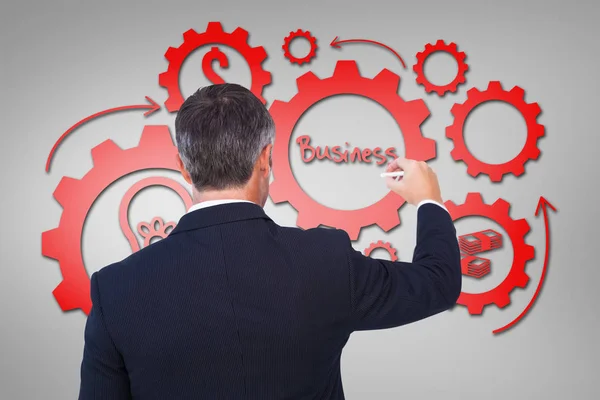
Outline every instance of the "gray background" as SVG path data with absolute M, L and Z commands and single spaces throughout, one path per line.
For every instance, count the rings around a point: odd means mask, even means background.
M 470 316 L 464 306 L 403 328 L 353 334 L 343 354 L 342 373 L 348 399 L 444 398 L 451 399 L 479 399 L 598 398 L 597 381 L 598 338 L 597 283 L 600 276 L 591 248 L 597 237 L 598 138 L 592 121 L 598 105 L 598 8 L 592 1 L 423 1 L 419 2 L 243 1 L 17 1 L 0 5 L 0 104 L 3 142 L 0 148 L 2 222 L 0 296 L 1 312 L 0 399 L 71 399 L 77 396 L 85 319 L 83 312 L 62 313 L 51 293 L 62 277 L 56 261 L 41 256 L 40 233 L 57 226 L 62 211 L 51 195 L 63 175 L 81 178 L 92 166 L 90 149 L 109 137 L 124 149 L 137 145 L 144 123 L 173 125 L 174 116 L 163 109 L 146 120 L 140 112 L 124 112 L 100 119 L 79 129 L 58 149 L 50 175 L 44 172 L 46 157 L 59 135 L 81 118 L 107 108 L 143 102 L 146 94 L 162 104 L 167 96 L 157 77 L 168 67 L 163 55 L 169 46 L 180 46 L 183 32 L 191 27 L 202 33 L 209 21 L 220 21 L 229 33 L 240 25 L 251 33 L 250 45 L 265 47 L 270 56 L 263 67 L 273 73 L 273 84 L 263 92 L 268 101 L 290 99 L 296 92 L 295 78 L 312 69 L 319 77 L 330 77 L 337 59 L 357 59 L 363 75 L 371 77 L 387 67 L 402 77 L 400 93 L 405 99 L 424 98 L 433 116 L 423 125 L 424 135 L 437 141 L 438 158 L 431 164 L 438 171 L 444 198 L 462 203 L 467 192 L 479 191 L 489 203 L 500 197 L 512 203 L 512 218 L 527 218 L 532 229 L 526 240 L 536 247 L 537 259 L 528 264 L 529 287 L 512 292 L 512 304 L 502 310 L 490 305 L 481 317 Z M 444 128 L 452 123 L 451 104 L 465 101 L 467 87 L 485 88 L 489 80 L 500 80 L 507 90 L 517 84 L 527 91 L 526 101 L 540 103 L 547 136 L 539 142 L 543 157 L 527 164 L 525 177 L 508 176 L 500 185 L 467 176 L 465 165 L 451 160 L 452 142 L 444 138 Z M 293 135 L 310 134 L 316 144 L 336 145 L 349 141 L 358 147 L 397 146 L 402 155 L 401 134 L 385 110 L 366 99 L 344 97 L 328 100 L 306 113 Z M 333 207 L 350 209 L 368 205 L 387 193 L 376 167 L 363 165 L 302 164 L 296 147 L 292 147 L 291 162 L 301 186 L 318 201 Z M 468 147 L 483 161 L 498 162 L 514 157 L 524 143 L 525 125 L 519 114 L 508 106 L 492 104 L 474 112 L 466 127 Z M 119 230 L 116 211 L 123 192 L 140 177 L 154 175 L 148 171 L 117 183 L 97 202 L 87 220 L 82 244 L 89 273 L 132 252 Z M 441 38 L 456 42 L 468 56 L 467 83 L 455 94 L 441 99 L 416 85 L 411 67 L 424 44 Z M 543 221 L 533 216 L 539 195 L 544 195 L 560 209 L 551 215 L 552 249 L 548 279 L 536 304 L 526 319 L 505 334 L 494 336 L 491 331 L 517 317 L 532 296 L 542 271 L 544 247 Z M 185 211 L 181 202 L 172 192 L 158 188 L 145 191 L 131 207 L 131 224 L 157 216 L 176 221 Z M 355 247 L 361 250 L 375 240 L 391 240 L 403 260 L 410 260 L 414 243 L 415 209 L 401 208 L 402 226 L 386 234 L 376 227 L 365 228 Z M 318 57 L 308 66 L 290 65 L 281 52 L 283 38 L 298 28 L 309 29 L 319 41 Z M 465 289 L 473 292 L 487 290 L 502 280 L 511 265 L 510 241 L 492 256 L 492 274 L 478 282 L 465 277 Z M 207 82 L 200 67 L 205 48 L 190 56 L 181 74 L 184 96 Z M 328 44 L 338 34 L 341 39 L 366 38 L 384 41 L 402 55 L 409 66 L 405 71 L 390 52 L 373 46 L 352 44 L 335 51 Z M 248 84 L 250 74 L 244 60 L 232 50 L 225 50 L 231 68 L 221 74 L 227 81 Z M 453 61 L 447 57 L 433 56 L 425 69 L 431 80 L 442 83 L 453 75 Z M 297 214 L 290 205 L 267 203 L 266 210 L 279 224 L 294 225 Z M 459 233 L 498 226 L 479 217 L 457 222 Z M 300 55 L 308 47 L 298 42 L 291 49 Z

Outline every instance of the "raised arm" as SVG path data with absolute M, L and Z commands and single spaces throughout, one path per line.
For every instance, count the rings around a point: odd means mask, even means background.
M 399 159 L 388 167 L 388 172 L 402 168 L 406 175 L 399 181 L 388 179 L 388 186 L 418 208 L 416 242 L 412 262 L 395 262 L 367 257 L 352 248 L 349 237 L 346 244 L 346 252 L 350 277 L 351 309 L 350 330 L 369 330 L 391 328 L 420 320 L 449 309 L 456 303 L 461 291 L 461 279 L 460 252 L 452 219 L 443 206 L 436 176 L 426 164 L 409 160 Z

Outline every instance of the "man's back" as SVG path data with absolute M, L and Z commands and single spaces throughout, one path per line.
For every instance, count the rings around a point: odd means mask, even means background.
M 415 321 L 445 310 L 453 305 L 460 291 L 460 261 L 454 227 L 448 213 L 437 205 L 426 204 L 419 209 L 417 245 L 414 257 L 418 264 L 406 264 L 368 258 L 353 250 L 346 232 L 332 229 L 303 230 L 278 226 L 254 203 L 234 203 L 194 211 L 184 216 L 169 237 L 140 251 L 121 262 L 107 267 L 92 276 L 92 298 L 94 306 L 88 320 L 80 399 L 344 399 L 339 366 L 341 352 L 352 331 L 394 327 Z

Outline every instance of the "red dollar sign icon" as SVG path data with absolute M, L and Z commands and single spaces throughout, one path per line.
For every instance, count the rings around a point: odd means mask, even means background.
M 239 27 L 230 33 L 224 31 L 220 22 L 209 22 L 205 32 L 199 33 L 192 29 L 183 33 L 184 42 L 178 47 L 170 47 L 164 54 L 169 63 L 167 70 L 159 75 L 159 84 L 167 89 L 169 96 L 165 103 L 168 112 L 176 112 L 183 103 L 184 99 L 179 86 L 179 75 L 185 59 L 194 51 L 202 46 L 219 44 L 230 48 L 236 51 L 244 58 L 250 70 L 251 82 L 248 88 L 253 93 L 265 104 L 266 100 L 262 96 L 263 88 L 271 83 L 271 74 L 262 68 L 262 63 L 267 59 L 267 53 L 263 47 L 250 47 L 248 43 L 249 32 Z M 203 70 L 207 78 L 215 84 L 224 82 L 212 69 L 211 63 L 214 59 L 218 60 L 223 68 L 227 67 L 228 63 L 227 59 L 223 53 L 213 47 L 203 61 Z
M 229 62 L 227 56 L 217 47 L 212 47 L 210 51 L 206 53 L 202 61 L 202 69 L 205 76 L 209 80 L 214 84 L 222 84 L 226 82 L 213 70 L 213 61 L 218 61 L 221 68 L 229 68 Z

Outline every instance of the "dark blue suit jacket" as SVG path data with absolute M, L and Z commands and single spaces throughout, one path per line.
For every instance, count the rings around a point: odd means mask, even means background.
M 454 226 L 448 213 L 437 205 L 425 204 L 418 209 L 417 240 L 412 263 L 372 259 L 353 249 L 347 234 L 342 230 L 320 228 L 306 230 L 279 226 L 266 215 L 261 207 L 250 203 L 233 203 L 205 208 L 187 213 L 168 237 L 94 273 L 91 278 L 92 310 L 87 320 L 79 399 L 84 400 L 169 399 L 344 399 L 340 369 L 342 349 L 353 331 L 391 328 L 417 321 L 448 309 L 455 304 L 461 289 L 460 255 Z

